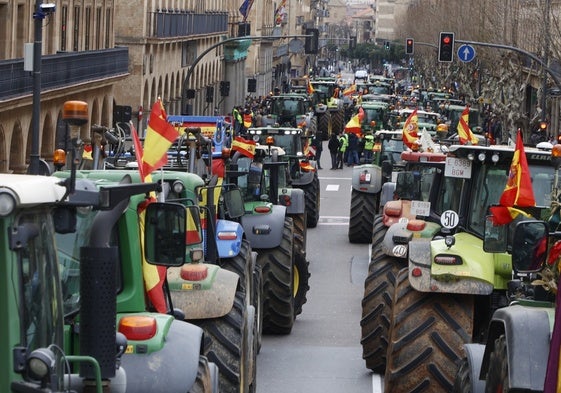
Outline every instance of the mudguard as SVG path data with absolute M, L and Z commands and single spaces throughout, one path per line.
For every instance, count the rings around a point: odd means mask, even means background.
M 372 164 L 364 164 L 362 165 L 354 166 L 352 173 L 352 188 L 357 191 L 365 193 L 370 193 L 374 194 L 380 192 L 382 188 L 382 173 L 380 167 Z
M 311 183 L 316 175 L 317 167 L 317 162 L 310 159 L 309 164 L 315 168 L 315 171 L 302 171 L 299 173 L 299 177 L 295 178 L 292 178 L 292 179 L 291 183 L 293 187 L 298 187 L 305 186 Z
M 305 210 L 305 194 L 304 190 L 295 188 L 296 189 L 285 189 L 279 190 L 279 200 L 282 200 L 282 194 L 289 194 L 291 198 L 290 201 L 290 205 L 286 207 L 286 214 L 304 214 Z
M 219 257 L 224 258 L 230 258 L 236 256 L 240 251 L 244 230 L 240 223 L 232 221 L 219 219 L 216 224 L 216 241 L 219 254 Z M 233 234 L 236 238 L 231 238 Z
M 126 351 L 121 360 L 121 364 L 126 372 L 126 392 L 137 393 L 161 391 L 164 385 L 166 392 L 185 393 L 194 385 L 197 375 L 203 330 L 196 326 L 186 322 L 175 320 L 169 314 L 168 317 L 172 319 L 169 324 L 169 328 L 163 332 L 158 331 L 157 335 L 163 340 L 161 349 L 153 352 L 143 353 L 142 342 L 129 340 Z
M 278 247 L 281 243 L 284 227 L 284 222 L 286 215 L 286 206 L 273 205 L 270 214 L 245 214 L 241 219 L 246 236 L 252 246 L 252 248 L 256 250 L 261 249 L 269 249 Z
M 237 274 L 221 268 L 219 266 L 211 264 L 204 264 L 208 269 L 207 277 L 199 281 L 194 281 L 184 280 L 181 276 L 181 267 L 177 267 L 168 268 L 168 282 L 174 306 L 182 310 L 185 314 L 187 320 L 191 320 L 211 318 L 217 318 L 226 315 L 232 308 L 239 279 Z
M 468 364 L 469 364 L 472 387 L 471 391 L 468 393 L 485 393 L 485 381 L 480 380 L 479 378 L 485 346 L 481 344 L 465 344 L 464 349 L 466 353 Z
M 506 339 L 509 371 L 509 385 L 511 389 L 520 390 L 542 391 L 544 386 L 546 367 L 548 359 L 550 342 L 550 332 L 552 331 L 554 307 L 532 307 L 515 304 L 495 311 L 490 326 L 482 364 L 480 378 L 484 379 L 488 371 L 490 355 L 494 348 L 495 339 L 504 334 Z
M 445 245 L 444 240 L 420 240 L 409 243 L 409 278 L 412 288 L 422 292 L 457 293 L 461 294 L 490 295 L 493 291 L 495 285 L 501 281 L 495 274 L 494 259 L 493 254 L 483 253 L 481 240 L 465 232 L 455 234 L 456 241 L 455 245 L 449 248 Z M 463 262 L 458 265 L 432 263 L 436 255 L 443 255 L 457 257 Z

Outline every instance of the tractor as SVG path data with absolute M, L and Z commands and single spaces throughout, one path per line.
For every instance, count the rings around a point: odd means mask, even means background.
M 309 81 L 313 89 L 313 93 L 311 95 L 317 121 L 317 130 L 323 138 L 323 140 L 328 140 L 332 132 L 337 134 L 342 133 L 345 125 L 344 101 L 342 98 L 342 90 L 336 78 L 319 78 L 314 78 Z

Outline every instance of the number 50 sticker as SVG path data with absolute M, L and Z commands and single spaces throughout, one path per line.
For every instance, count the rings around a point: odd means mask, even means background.
M 443 212 L 440 219 L 441 225 L 445 228 L 450 229 L 454 228 L 458 225 L 459 221 L 459 216 L 455 211 L 451 210 L 446 210 L 448 211 Z

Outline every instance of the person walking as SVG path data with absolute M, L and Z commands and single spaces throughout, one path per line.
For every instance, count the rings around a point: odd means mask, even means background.
M 315 159 L 317 163 L 317 168 L 319 169 L 323 169 L 321 166 L 321 162 L 320 160 L 323 148 L 322 143 L 323 143 L 321 135 L 319 135 L 316 133 L 313 137 L 311 142 L 311 146 L 314 147 L 315 151 Z
M 337 161 L 338 162 L 337 169 L 343 169 L 344 162 L 346 161 L 347 155 L 346 157 L 346 152 L 348 145 L 348 134 L 344 133 L 342 133 L 339 137 L 339 145 L 340 143 Z
M 355 133 L 351 133 L 346 134 L 348 135 L 347 158 L 347 166 L 352 166 L 357 165 L 359 164 L 358 149 L 359 141 L 358 137 Z
M 330 153 L 331 159 L 331 170 L 334 170 L 338 168 L 338 162 L 337 160 L 339 152 L 340 145 L 339 141 L 338 136 L 336 133 L 332 133 L 328 143 L 328 149 Z
M 374 139 L 374 135 L 370 132 L 364 136 L 364 151 L 363 155 L 364 159 L 364 163 L 369 164 L 372 162 L 373 157 Z

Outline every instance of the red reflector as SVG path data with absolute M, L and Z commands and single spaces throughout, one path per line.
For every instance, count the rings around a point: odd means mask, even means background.
M 180 274 L 181 278 L 185 280 L 192 281 L 198 281 L 203 280 L 207 277 L 208 273 L 208 267 L 203 264 L 187 264 L 182 267 Z
M 418 277 L 422 276 L 422 270 L 420 268 L 416 267 L 412 269 L 411 273 L 413 277 Z
M 388 215 L 386 216 L 399 217 L 401 214 L 401 208 L 396 208 L 389 206 L 384 208 L 384 214 Z
M 424 229 L 426 225 L 425 221 L 421 220 L 414 219 L 409 221 L 407 225 L 407 229 L 411 231 L 420 231 Z
M 119 322 L 118 331 L 126 336 L 127 339 L 137 341 L 147 340 L 155 336 L 157 329 L 156 319 L 152 317 L 136 315 L 137 316 L 132 316 L 122 317 Z
M 267 206 L 258 206 L 254 208 L 254 210 L 256 213 L 260 213 L 265 214 L 270 212 L 272 210 Z
M 236 232 L 219 232 L 217 235 L 218 239 L 221 240 L 235 240 L 237 239 L 237 235 Z

